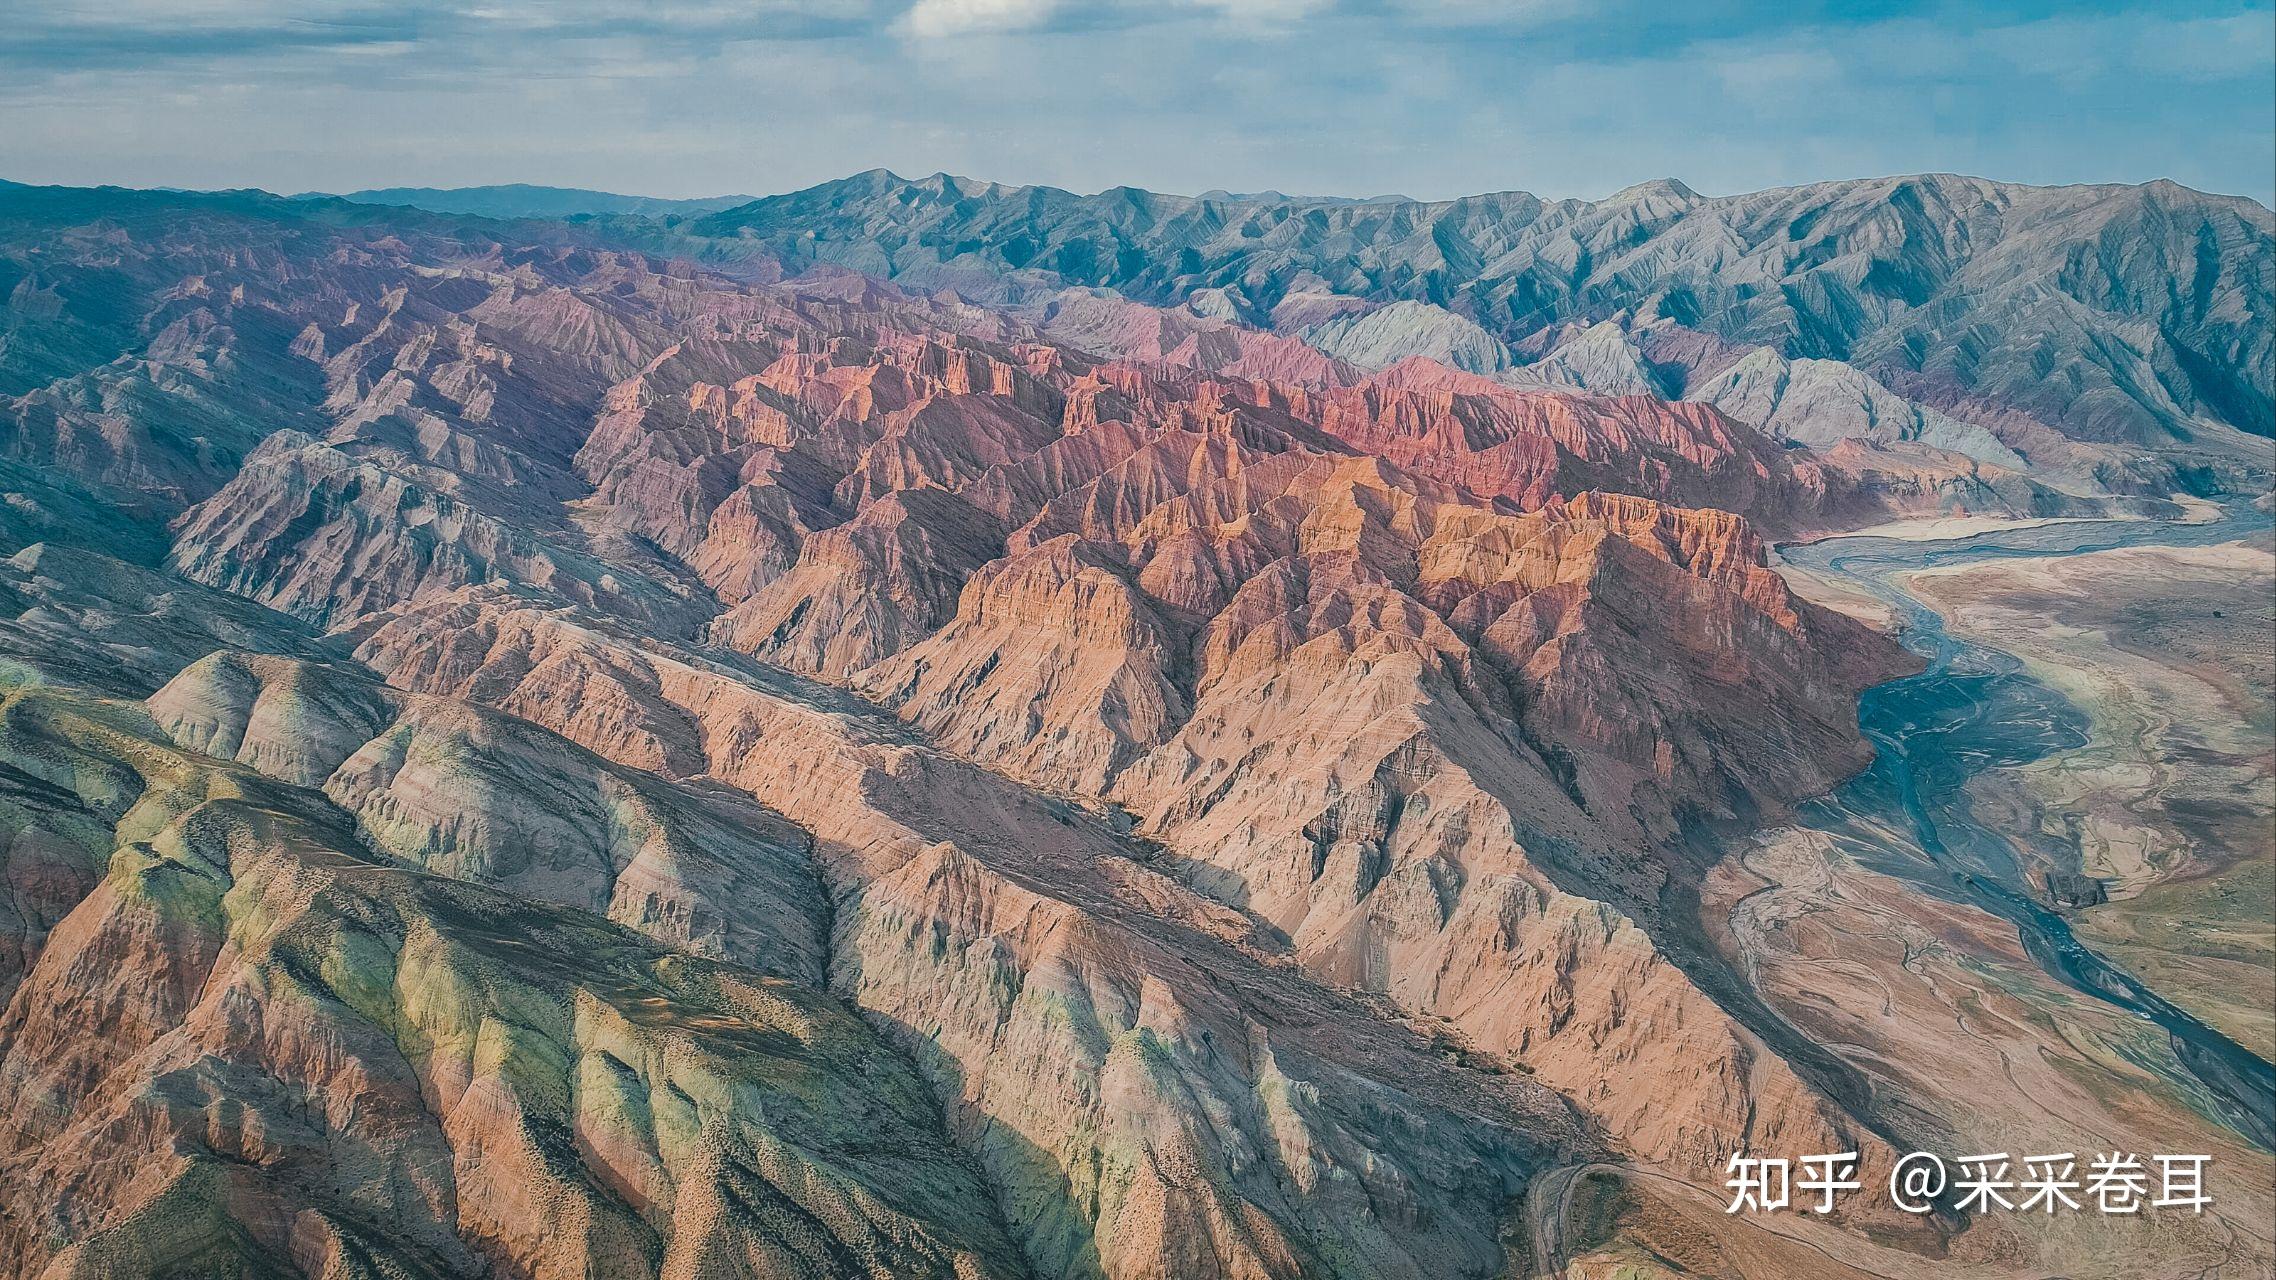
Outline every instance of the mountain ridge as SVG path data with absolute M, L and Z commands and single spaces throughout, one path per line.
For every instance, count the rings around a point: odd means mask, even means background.
M 356 203 L 420 208 L 431 212 L 507 218 L 550 218 L 586 215 L 626 215 L 644 217 L 697 216 L 753 202 L 760 197 L 747 195 L 683 198 L 641 196 L 587 189 L 515 183 L 453 188 L 405 187 L 362 189 L 344 193 L 304 192 L 285 197 L 294 200 L 329 198 Z
M 1454 1280 L 1564 1270 L 1564 1245 L 1676 1228 L 1720 1274 L 1823 1274 L 1824 1242 L 1894 1273 L 1971 1279 L 2064 1265 L 2081 1247 L 2019 1215 L 1913 1218 L 1856 1197 L 1800 1241 L 1707 1203 L 1730 1151 L 1859 1151 L 1870 1184 L 1906 1149 L 1983 1150 L 1963 1083 L 1998 1071 L 2007 1044 L 1962 1037 L 1922 1082 L 1891 1078 L 1846 1042 L 1805 1034 L 1703 912 L 1720 832 L 1756 830 L 1866 765 L 1857 693 L 1918 666 L 1890 638 L 1811 600 L 1778 569 L 1768 538 L 1952 508 L 2066 515 L 2079 500 L 1921 441 L 1952 430 L 1888 387 L 1769 378 L 1733 407 L 1586 389 L 1710 383 L 1747 353 L 1668 323 L 1563 325 L 1523 352 L 1570 382 L 1523 387 L 1412 355 L 1373 373 L 1224 316 L 1228 293 L 1168 308 L 1056 283 L 998 309 L 828 266 L 787 277 L 763 248 L 713 271 L 640 219 L 507 222 L 327 200 L 0 189 L 0 860 L 0 1274 L 71 1276 L 739 1275 Z M 2039 1049 L 2080 1080 L 2059 1129 L 2144 1149 L 2236 1151 L 2188 1101 L 2134 1086 L 2163 1042 L 2080 1048 L 2053 1036 Z M 2173 1215 L 2157 1238 L 2258 1270 L 2265 1192 L 2222 1183 L 2234 1217 Z M 1782 435 L 1797 398 L 1855 409 L 1823 455 Z M 1345 301 L 1295 292 L 1282 314 L 1316 324 Z M 1980 925 L 1930 914 L 1941 947 Z M 993 199 L 945 179 L 929 200 Z
M 1281 318 L 1289 300 L 1323 294 L 1371 307 L 1415 301 L 1450 309 L 1512 345 L 1553 324 L 1665 319 L 1795 358 L 1840 358 L 1947 414 L 1986 397 L 2078 439 L 2187 450 L 2203 422 L 2264 436 L 2276 431 L 2276 390 L 2267 371 L 2276 348 L 2276 214 L 2249 198 L 2206 195 L 2169 182 L 2043 187 L 1939 174 L 1848 181 L 1707 198 L 1673 183 L 1646 184 L 1607 201 L 1545 200 L 1524 191 L 1386 204 L 1223 203 L 1116 188 L 1088 197 L 1050 187 L 1009 187 L 940 175 L 913 182 L 876 170 L 694 219 L 680 230 L 696 240 L 763 246 L 793 272 L 822 262 L 986 301 L 1014 301 L 1046 286 L 1109 287 L 1150 305 L 1174 306 L 1213 289 L 1249 324 L 1285 333 L 1319 321 Z
M 1034 193 L 1083 201 L 1128 194 L 1175 201 L 1308 206 L 1395 205 L 1445 206 L 1470 201 L 1531 199 L 1545 205 L 1574 204 L 1601 206 L 1632 203 L 1655 196 L 1691 201 L 1711 201 L 1876 184 L 1983 184 L 2019 190 L 2054 192 L 2107 192 L 2164 188 L 2216 201 L 2232 201 L 2270 209 L 2254 197 L 2192 188 L 2166 177 L 2134 182 L 2029 183 L 1949 171 L 1924 171 L 1827 179 L 1709 195 L 1673 175 L 1640 180 L 1601 197 L 1547 196 L 1517 186 L 1431 198 L 1392 194 L 1368 196 L 1298 195 L 1271 190 L 1237 193 L 1218 187 L 1193 195 L 1118 184 L 1087 193 L 1047 183 L 1008 183 L 939 171 L 921 178 L 907 178 L 886 167 L 880 166 L 787 191 L 749 198 L 752 203 L 786 199 L 844 187 L 918 186 L 945 182 L 998 194 Z

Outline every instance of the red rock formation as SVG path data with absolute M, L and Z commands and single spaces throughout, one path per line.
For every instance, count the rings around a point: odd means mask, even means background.
M 713 774 L 806 825 L 839 900 L 839 987 L 899 1033 L 948 1100 L 951 1127 L 979 1154 L 1038 1273 L 1142 1276 L 1166 1263 L 1283 1278 L 1332 1271 L 1325 1258 L 1360 1258 L 1359 1273 L 1422 1276 L 1440 1267 L 1479 1272 L 1500 1264 L 1492 1226 L 1515 1178 L 1549 1134 L 1573 1141 L 1559 1102 L 1518 1078 L 1443 1065 L 1405 1033 L 1278 965 L 1243 916 L 1133 862 L 1133 849 L 1096 818 L 904 738 L 881 716 L 809 689 L 774 688 L 474 593 L 383 624 L 362 642 L 358 655 L 399 687 L 496 697 L 502 709 L 577 732 L 549 684 L 584 665 L 635 664 L 643 673 L 612 723 L 690 725 Z M 630 760 L 649 752 L 646 736 L 592 728 L 587 745 Z M 525 670 L 552 678 L 498 679 Z
M 48 936 L 0 1019 L 0 1267 L 15 1275 L 499 1274 L 687 1277 L 803 1271 L 842 1277 L 1017 1275 L 1022 1268 L 974 1173 L 943 1139 L 924 1088 L 863 1022 L 814 989 L 672 951 L 591 915 L 382 864 L 318 795 L 167 744 L 133 707 L 19 690 L 0 703 L 0 749 L 48 785 L 11 803 L 18 819 L 81 845 L 102 876 Z
M 5 855 L 35 888 L 6 930 L 19 996 L 0 1028 L 0 1083 L 33 1114 L 3 1150 L 30 1206 L 79 1185 L 59 1219 L 0 1238 L 11 1260 L 95 1271 L 184 1213 L 187 1267 L 265 1249 L 344 1257 L 393 1231 L 401 1271 L 696 1275 L 730 1253 L 759 1275 L 787 1248 L 835 1258 L 824 1274 L 1016 1274 L 1008 1240 L 1036 1275 L 1481 1276 L 1504 1271 L 1511 1204 L 1546 1165 L 1615 1153 L 1692 1169 L 1742 1146 L 1835 1151 L 1878 1141 L 1783 1059 L 1684 950 L 1689 823 L 1772 813 L 1860 762 L 1851 697 L 1895 668 L 1888 644 L 1785 593 L 1754 529 L 1807 524 L 1854 491 L 1705 407 L 1527 393 L 1410 363 L 1361 382 L 1199 319 L 1109 358 L 1044 341 L 1030 322 L 848 280 L 757 287 L 584 247 L 411 242 L 311 229 L 273 265 L 212 276 L 218 320 L 288 332 L 302 423 L 176 484 L 166 573 L 287 611 L 273 659 L 230 654 L 245 624 L 183 596 L 198 625 L 151 637 L 28 577 L 17 624 L 48 674 L 77 635 L 132 656 L 131 693 L 184 666 L 143 712 L 102 703 L 56 746 L 38 696 L 3 758 L 40 783 Z M 85 452 L 86 484 L 157 484 L 163 435 L 138 418 L 128 466 Z M 193 1148 L 187 1102 L 258 1097 Z M 918 1152 L 909 1166 L 837 1145 L 862 1123 Z M 315 1132 L 271 1139 L 304 1095 L 340 1099 Z M 921 1077 L 962 1156 L 907 1106 Z

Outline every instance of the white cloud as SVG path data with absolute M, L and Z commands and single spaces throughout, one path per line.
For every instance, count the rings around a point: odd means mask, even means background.
M 916 4 L 901 18 L 896 27 L 906 35 L 924 38 L 934 38 L 972 33 L 1023 30 L 1043 24 L 1059 7 L 1058 0 L 917 0 Z
M 1469 27 L 1505 30 L 1526 30 L 1551 22 L 1579 15 L 1585 8 L 1584 0 L 1391 0 L 1391 8 L 1401 16 L 1428 26 Z
M 1285 27 L 1297 20 L 1333 7 L 1337 0 L 918 0 L 893 26 L 903 36 L 927 38 L 973 34 L 1029 31 L 1065 19 L 1065 25 L 1126 29 L 1196 17 L 1217 18 L 1237 27 L 1267 30 Z
M 1191 0 L 1197 7 L 1215 12 L 1237 22 L 1267 26 L 1294 20 L 1330 6 L 1334 0 Z
M 2076 82 L 2113 74 L 2194 80 L 2211 80 L 2266 72 L 2272 50 L 2270 15 L 2263 12 L 2222 17 L 2173 19 L 2134 13 L 2094 17 L 2055 17 L 1987 31 L 1981 41 L 1985 54 L 2005 61 L 2021 74 Z

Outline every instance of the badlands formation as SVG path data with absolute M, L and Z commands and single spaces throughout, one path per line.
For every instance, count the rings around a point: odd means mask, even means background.
M 580 193 L 368 193 L 374 202 L 0 186 L 0 999 L 0 1274 L 29 1277 L 1357 1277 L 2158 1274 L 2268 1266 L 2266 1153 L 2167 1087 L 2174 1049 L 2137 1036 L 2138 1064 L 2070 1062 L 2056 1013 L 2107 1030 L 2116 1013 L 2074 1009 L 2008 932 L 1789 839 L 1729 852 L 1868 765 L 1856 699 L 1920 660 L 1774 565 L 1770 543 L 1915 516 L 2171 516 L 2171 495 L 2266 483 L 2268 215 L 2163 185 L 2082 195 L 1929 178 L 1707 202 L 1670 183 L 1590 207 L 1513 197 L 1387 209 L 1056 194 L 872 176 L 729 209 L 575 204 Z M 1832 1217 L 1722 1213 L 1727 1157 L 1858 1151 L 1870 1187 L 1903 1151 L 2034 1140 L 2027 1078 L 1981 1087 L 1989 1040 L 2072 1082 L 2063 1136 L 2214 1144 L 2225 1211 L 2135 1232 L 1853 1201 Z M 2175 802 L 2092 830 L 2122 901 L 2088 935 L 2151 981 L 2186 987 L 2266 960 L 2247 909 L 2218 957 L 2173 942 L 2184 899 L 2259 883 L 2242 816 Z M 2266 671 L 2218 676 L 2220 641 L 2168 635 L 2159 716 L 2265 714 Z M 1987 782 L 1987 802 L 2123 810 L 2124 745 L 2057 777 Z M 2153 212 L 2175 246 L 2098 277 L 2089 247 Z M 2204 788 L 2264 786 L 2240 742 L 2221 740 Z M 1841 246 L 1825 259 L 1760 247 L 1775 220 Z M 1754 277 L 1797 281 L 1779 312 L 1716 291 Z M 1955 608 L 2062 608 L 1991 580 Z M 2266 1028 L 2214 998 L 2202 1013 L 2265 1054 Z M 1944 289 L 1981 304 L 1937 320 Z

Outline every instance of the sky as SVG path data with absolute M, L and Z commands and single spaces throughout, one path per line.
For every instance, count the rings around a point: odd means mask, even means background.
M 665 196 L 784 192 L 873 167 L 1096 190 L 1110 186 L 1437 198 L 1498 189 L 1587 198 L 1669 175 L 1711 194 L 1838 178 L 1943 170 L 2032 183 L 2175 180 L 2196 188 L 2276 202 L 2276 0 L 2072 0 L 864 0 L 583 0 L 384 4 L 312 0 L 0 0 L 0 177 L 27 182 L 299 191 L 526 182 Z

